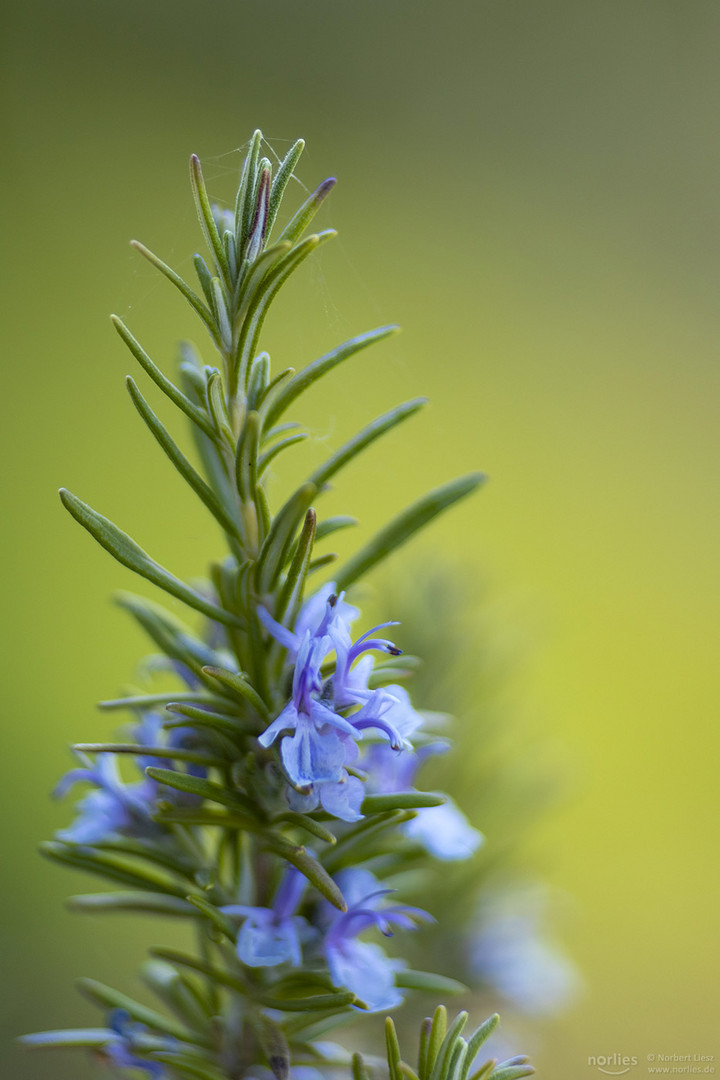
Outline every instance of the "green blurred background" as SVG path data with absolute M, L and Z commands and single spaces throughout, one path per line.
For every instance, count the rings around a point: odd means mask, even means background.
M 501 696 L 518 752 L 539 741 L 561 780 L 562 798 L 525 841 L 525 862 L 568 897 L 559 931 L 582 970 L 587 988 L 575 1007 L 538 1032 L 540 1075 L 574 1078 L 590 1074 L 588 1055 L 638 1054 L 640 1076 L 648 1053 L 720 1053 L 715 1006 L 718 967 L 717 752 L 718 333 L 720 329 L 720 7 L 712 0 L 360 0 L 63 0 L 14 0 L 2 14 L 4 272 L 3 277 L 4 664 L 2 948 L 2 1077 L 74 1079 L 96 1075 L 85 1059 L 29 1059 L 8 1043 L 16 1032 L 95 1019 L 70 986 L 80 972 L 130 986 L 141 943 L 158 936 L 150 924 L 81 919 L 63 911 L 62 898 L 85 884 L 39 860 L 34 846 L 69 817 L 45 796 L 68 763 L 67 741 L 110 731 L 92 705 L 128 680 L 145 643 L 107 599 L 112 590 L 136 585 L 63 515 L 54 491 L 62 482 L 113 518 L 180 575 L 193 576 L 219 548 L 217 538 L 141 428 L 121 385 L 131 363 L 106 321 L 111 309 L 125 317 L 159 363 L 171 363 L 176 338 L 200 335 L 173 292 L 126 244 L 135 235 L 185 272 L 199 241 L 185 170 L 190 151 L 201 154 L 213 196 L 230 198 L 243 144 L 258 125 L 280 155 L 299 134 L 309 142 L 299 175 L 309 188 L 331 173 L 341 180 L 321 221 L 342 234 L 288 288 L 267 325 L 266 342 L 277 365 L 303 364 L 349 335 L 395 320 L 405 333 L 359 359 L 309 400 L 304 417 L 320 441 L 298 455 L 298 466 L 319 460 L 356 426 L 401 399 L 427 393 L 432 409 L 348 471 L 332 508 L 358 514 L 368 528 L 426 488 L 477 466 L 493 477 L 486 490 L 419 541 L 414 560 L 396 559 L 388 574 L 418 573 L 435 556 L 452 562 L 483 597 L 456 647 L 472 650 L 480 628 L 507 670 Z M 479 752 L 466 725 L 464 753 Z

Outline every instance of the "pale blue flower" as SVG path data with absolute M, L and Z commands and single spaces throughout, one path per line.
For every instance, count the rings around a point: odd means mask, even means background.
M 229 905 L 219 909 L 227 915 L 243 917 L 244 921 L 237 938 L 237 953 L 240 960 L 249 967 L 271 967 L 287 962 L 299 967 L 301 960 L 301 938 L 307 930 L 306 920 L 296 914 L 306 885 L 306 878 L 294 868 L 288 868 L 277 890 L 271 908 L 237 905 Z
M 122 1009 L 114 1009 L 108 1019 L 112 1036 L 103 1047 L 103 1053 L 112 1064 L 122 1067 L 146 1072 L 149 1076 L 161 1078 L 167 1075 L 161 1063 L 146 1060 L 138 1057 L 134 1050 L 134 1045 L 138 1035 L 144 1035 L 147 1030 L 144 1025 L 132 1022 L 128 1013 Z M 174 1046 L 172 1040 L 167 1040 L 169 1050 Z
M 289 787 L 287 797 L 290 808 L 301 813 L 307 813 L 321 806 L 327 812 L 340 819 L 350 822 L 361 820 L 363 816 L 360 812 L 365 793 L 364 783 L 344 770 L 344 776 L 338 781 L 311 785 L 308 789 L 301 791 Z
M 77 804 L 78 817 L 68 828 L 58 832 L 58 838 L 63 841 L 90 845 L 102 842 L 115 833 L 144 838 L 156 838 L 162 830 L 153 819 L 159 796 L 179 806 L 193 806 L 202 800 L 197 796 L 161 785 L 147 777 L 132 783 L 123 782 L 119 772 L 117 755 L 100 752 L 92 765 L 85 757 L 86 765 L 69 771 L 56 787 L 55 796 L 62 796 L 77 782 L 93 783 L 97 789 L 85 795 Z M 139 746 L 155 747 L 165 744 L 169 749 L 195 743 L 196 733 L 190 728 L 178 728 L 166 733 L 160 714 L 149 711 L 144 713 L 132 731 Z M 134 763 L 141 773 L 149 765 L 175 769 L 174 760 L 134 754 Z M 191 776 L 206 777 L 207 769 L 189 762 L 184 768 Z
M 336 881 L 348 904 L 348 912 L 342 913 L 326 904 L 326 916 L 331 920 L 324 938 L 324 952 L 330 974 L 336 986 L 343 986 L 352 991 L 372 1012 L 389 1010 L 402 1002 L 402 995 L 395 985 L 395 973 L 406 966 L 402 960 L 388 957 L 378 944 L 358 940 L 358 935 L 369 929 L 379 929 L 384 936 L 392 936 L 392 926 L 414 930 L 418 921 L 432 920 L 426 911 L 405 905 L 383 906 L 385 899 L 392 890 L 382 889 L 373 874 L 363 868 L 348 868 L 337 875 Z
M 474 975 L 492 986 L 520 1012 L 530 1016 L 550 1016 L 565 1008 L 580 990 L 581 981 L 575 966 L 548 938 L 546 926 L 549 897 L 547 888 L 540 883 L 525 882 L 505 884 L 487 888 L 482 898 L 475 930 L 469 942 L 469 961 Z
M 446 796 L 446 801 L 442 806 L 417 809 L 415 818 L 401 827 L 407 836 L 423 845 L 428 852 L 440 860 L 451 861 L 465 859 L 475 853 L 484 841 L 483 835 L 469 823 L 466 817 L 452 799 Z M 370 747 L 362 763 L 368 774 L 368 790 L 389 794 L 416 790 L 413 785 L 416 772 L 426 757 L 445 752 L 449 745 L 444 742 L 435 742 L 426 745 L 417 751 L 406 751 L 399 755 L 394 753 L 385 744 L 376 744 Z M 402 687 L 391 687 L 395 694 Z
M 154 803 L 156 785 L 148 779 L 132 784 L 124 784 L 119 774 L 116 755 L 102 754 L 92 766 L 70 770 L 55 788 L 55 796 L 62 796 L 77 782 L 87 782 L 97 785 L 97 789 L 84 796 L 77 805 L 78 816 L 71 826 L 57 833 L 59 840 L 81 844 L 94 844 L 104 840 L 113 833 L 141 836 L 157 833 L 159 828 L 150 816 Z
M 404 832 L 408 837 L 417 841 L 432 855 L 441 860 L 453 861 L 467 859 L 476 852 L 484 841 L 483 835 L 469 823 L 466 817 L 450 797 L 446 797 L 446 801 L 442 806 L 421 808 L 416 811 L 416 817 L 404 825 Z
M 399 722 L 405 723 L 406 703 L 384 690 L 368 690 L 366 674 L 368 665 L 354 669 L 353 664 L 368 650 L 399 653 L 392 642 L 372 636 L 379 627 L 364 635 L 353 645 L 348 627 L 359 613 L 326 586 L 303 606 L 293 632 L 281 626 L 262 608 L 257 609 L 263 625 L 295 658 L 291 699 L 258 739 L 266 748 L 281 734 L 281 758 L 287 774 L 298 794 L 289 796 L 293 807 L 316 808 L 319 804 L 330 813 L 349 821 L 359 819 L 362 793 L 359 783 L 347 773 L 346 767 L 356 756 L 355 744 L 367 729 L 379 730 L 397 750 L 406 743 L 392 719 L 395 712 Z M 322 669 L 327 657 L 334 653 L 336 657 L 335 674 L 329 683 L 323 684 Z M 354 713 L 344 717 L 339 711 L 359 706 Z

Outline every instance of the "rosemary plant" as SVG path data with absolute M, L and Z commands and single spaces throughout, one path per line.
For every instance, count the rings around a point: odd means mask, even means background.
M 23 1037 L 29 1047 L 86 1048 L 119 1072 L 201 1080 L 302 1076 L 302 1070 L 337 1071 L 364 1080 L 377 1064 L 318 1038 L 343 1021 L 396 1008 L 407 990 L 443 995 L 464 988 L 451 979 L 416 970 L 384 952 L 377 937 L 415 928 L 432 917 L 393 894 L 387 881 L 411 863 L 436 873 L 434 859 L 467 858 L 482 840 L 450 799 L 414 787 L 417 766 L 440 746 L 429 716 L 415 710 L 402 683 L 414 665 L 386 635 L 388 622 L 355 637 L 351 628 L 361 613 L 349 600 L 354 583 L 440 513 L 476 489 L 483 477 L 471 474 L 434 490 L 402 512 L 319 586 L 315 582 L 337 557 L 315 549 L 334 533 L 355 524 L 354 518 L 316 516 L 329 482 L 359 453 L 422 408 L 423 400 L 408 401 L 373 421 L 318 467 L 282 506 L 271 508 L 265 491 L 269 466 L 308 435 L 286 416 L 303 393 L 341 364 L 396 332 L 391 325 L 351 339 L 298 372 L 289 367 L 275 374 L 258 344 L 265 316 L 281 285 L 334 231 L 304 234 L 335 181 L 325 180 L 284 225 L 277 225 L 281 201 L 305 144 L 298 140 L 274 173 L 258 130 L 249 143 L 233 211 L 211 205 L 197 156 L 191 159 L 192 189 L 209 256 L 194 255 L 198 292 L 140 242 L 134 247 L 174 285 L 204 324 L 215 359 L 206 365 L 192 345 L 182 345 L 179 379 L 174 383 L 157 367 L 124 323 L 114 316 L 113 325 L 143 370 L 190 424 L 200 469 L 188 461 L 131 376 L 126 381 L 131 400 L 160 447 L 222 529 L 229 551 L 201 587 L 181 581 L 104 516 L 64 489 L 60 497 L 72 516 L 116 559 L 191 610 L 193 629 L 165 608 L 134 594 L 119 599 L 161 653 L 153 660 L 179 680 L 176 691 L 143 693 L 101 703 L 104 710 L 129 712 L 133 722 L 123 742 L 75 744 L 78 765 L 59 783 L 58 794 L 86 783 L 74 822 L 43 847 L 46 857 L 110 881 L 115 889 L 72 898 L 72 907 L 91 912 L 139 912 L 195 924 L 197 952 L 154 949 L 141 974 L 164 1008 L 157 1011 L 94 979 L 81 979 L 80 990 L 105 1011 L 104 1024 L 98 1028 L 47 1032 Z M 463 1040 L 464 1012 L 450 1026 L 443 1006 L 422 1027 L 416 1071 L 402 1060 L 392 1020 L 387 1019 L 387 1065 L 391 1080 L 515 1080 L 532 1072 L 525 1058 L 478 1064 L 478 1054 L 497 1017 Z M 139 775 L 131 782 L 119 767 L 130 758 Z

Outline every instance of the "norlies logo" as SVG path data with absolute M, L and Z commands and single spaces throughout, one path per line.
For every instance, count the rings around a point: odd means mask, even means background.
M 588 1065 L 596 1067 L 599 1071 L 607 1075 L 614 1076 L 619 1076 L 628 1073 L 630 1069 L 638 1064 L 638 1057 L 635 1055 L 628 1055 L 617 1052 L 610 1055 L 588 1056 Z

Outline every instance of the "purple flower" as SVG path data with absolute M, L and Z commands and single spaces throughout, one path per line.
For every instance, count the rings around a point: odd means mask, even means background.
M 219 909 L 226 914 L 245 918 L 237 940 L 237 953 L 240 960 L 249 967 L 269 967 L 289 962 L 296 966 L 301 964 L 301 937 L 307 926 L 306 920 L 296 913 L 304 891 L 306 880 L 303 875 L 293 868 L 288 868 L 277 890 L 271 908 L 236 905 L 229 905 Z
M 330 974 L 336 986 L 344 986 L 353 992 L 372 1012 L 389 1010 L 402 1002 L 402 995 L 396 987 L 394 981 L 395 972 L 404 968 L 404 961 L 387 957 L 380 945 L 358 940 L 358 935 L 369 929 L 379 929 L 384 936 L 391 936 L 393 925 L 405 929 L 415 929 L 418 921 L 432 919 L 427 913 L 418 908 L 402 905 L 383 906 L 384 899 L 393 890 L 381 889 L 373 874 L 361 868 L 349 868 L 338 875 L 336 880 L 348 904 L 347 912 L 341 913 L 327 905 L 327 914 L 331 921 L 324 938 L 324 951 Z

